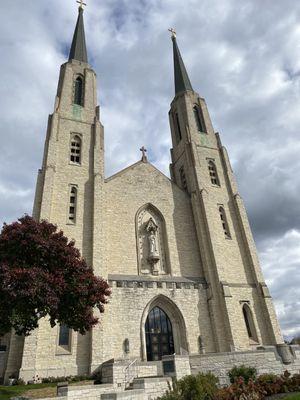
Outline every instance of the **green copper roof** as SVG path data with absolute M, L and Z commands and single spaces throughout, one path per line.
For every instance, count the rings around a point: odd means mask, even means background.
M 76 60 L 83 62 L 88 63 L 87 51 L 86 46 L 83 15 L 83 10 L 80 6 L 79 8 L 79 12 L 76 26 L 70 51 L 69 57 L 69 61 L 73 59 Z
M 177 44 L 176 38 L 174 35 L 172 38 L 173 43 L 174 63 L 175 86 L 175 94 L 188 90 L 193 91 L 193 89 L 186 69 Z

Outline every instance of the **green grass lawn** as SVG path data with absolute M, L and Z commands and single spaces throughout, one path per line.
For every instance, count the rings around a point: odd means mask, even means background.
M 11 398 L 12 397 L 19 396 L 30 390 L 40 389 L 50 387 L 54 387 L 56 386 L 55 382 L 54 384 L 43 384 L 15 386 L 0 386 L 0 399 L 3 400 L 7 400 Z
M 291 394 L 286 397 L 285 396 L 283 400 L 300 400 L 300 393 L 295 393 L 297 394 Z

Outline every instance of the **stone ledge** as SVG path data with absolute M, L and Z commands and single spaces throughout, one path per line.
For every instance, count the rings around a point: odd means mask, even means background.
M 198 289 L 201 287 L 207 288 L 207 283 L 205 278 L 190 277 L 178 277 L 164 276 L 156 277 L 152 276 L 126 275 L 116 275 L 108 274 L 108 280 L 111 286 L 115 283 L 116 287 L 123 288 L 154 288 L 181 289 Z

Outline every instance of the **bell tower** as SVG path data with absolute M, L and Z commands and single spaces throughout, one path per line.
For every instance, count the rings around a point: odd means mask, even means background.
M 93 266 L 96 274 L 101 275 L 101 229 L 104 176 L 104 129 L 100 122 L 100 110 L 97 104 L 97 89 L 96 74 L 89 64 L 85 36 L 83 13 L 83 3 L 81 0 L 68 61 L 61 66 L 53 114 L 49 115 L 42 166 L 38 174 L 33 213 L 33 217 L 38 220 L 46 220 L 57 225 L 69 239 L 74 239 L 87 263 Z M 20 375 L 25 381 L 32 378 L 37 370 L 58 369 L 61 355 L 64 356 L 69 369 L 74 375 L 89 373 L 92 356 L 91 352 L 92 332 L 83 336 L 70 330 L 62 346 L 62 337 L 65 327 L 56 326 L 52 330 L 47 319 L 42 319 L 38 327 L 30 336 L 25 338 L 22 363 Z M 46 350 L 42 345 L 49 342 Z
M 69 55 L 69 60 L 61 67 L 54 111 L 49 117 L 42 168 L 38 174 L 38 178 L 33 213 L 36 219 L 45 219 L 56 224 L 65 232 L 67 236 L 76 240 L 76 244 L 89 264 L 93 265 L 93 250 L 92 246 L 94 205 L 95 191 L 95 180 L 99 180 L 99 185 L 103 184 L 103 128 L 99 120 L 99 108 L 97 104 L 97 89 L 96 74 L 88 63 L 88 59 L 85 36 L 83 14 L 83 3 L 81 2 L 78 12 L 78 18 Z
M 171 151 L 171 162 L 170 169 L 172 180 L 189 194 L 193 212 L 204 273 L 208 285 L 207 294 L 207 303 L 214 334 L 216 352 L 239 350 L 245 350 L 258 345 L 274 345 L 283 343 L 282 337 L 271 297 L 261 271 L 254 242 L 243 202 L 240 196 L 226 150 L 222 145 L 219 134 L 214 131 L 205 100 L 193 88 L 178 47 L 175 30 L 171 30 L 173 47 L 175 85 L 175 96 L 171 104 L 169 115 L 173 147 Z

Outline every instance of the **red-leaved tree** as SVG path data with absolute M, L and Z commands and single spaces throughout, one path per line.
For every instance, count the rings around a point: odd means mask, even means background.
M 52 327 L 58 323 L 65 324 L 70 328 L 84 334 L 100 321 L 93 315 L 93 308 L 98 308 L 102 314 L 110 294 L 110 289 L 106 281 L 94 275 L 93 270 L 81 256 L 73 241 L 69 241 L 56 226 L 45 221 L 39 223 L 28 215 L 9 225 L 4 224 L 0 237 L 0 337 L 14 328 L 18 335 L 27 335 L 38 326 L 39 319 L 48 316 Z

